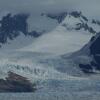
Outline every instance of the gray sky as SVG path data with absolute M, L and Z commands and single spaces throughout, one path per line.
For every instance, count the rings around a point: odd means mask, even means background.
M 32 14 L 36 14 L 36 13 L 48 11 L 53 12 L 57 12 L 67 10 L 67 11 L 74 10 L 82 11 L 86 16 L 95 18 L 96 16 L 99 20 L 100 18 L 100 0 L 0 0 L 0 12 L 8 11 L 15 12 L 28 12 Z

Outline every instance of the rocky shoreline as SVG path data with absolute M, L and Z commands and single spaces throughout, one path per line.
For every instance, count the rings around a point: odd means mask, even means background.
M 0 79 L 0 93 L 5 92 L 34 92 L 36 90 L 35 85 L 36 84 L 33 84 L 26 78 L 14 73 L 10 72 L 8 73 L 8 77 L 5 78 L 5 81 L 4 79 Z

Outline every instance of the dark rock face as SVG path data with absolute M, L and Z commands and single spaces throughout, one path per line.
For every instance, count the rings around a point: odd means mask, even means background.
M 93 28 L 88 26 L 87 23 L 82 23 L 84 22 L 76 24 L 77 28 L 76 26 L 75 30 L 79 30 L 84 29 L 84 30 L 94 34 L 95 33 L 97 32 L 93 29 Z
M 100 25 L 100 21 L 98 20 L 93 19 L 92 22 L 93 24 L 97 24 Z
M 4 16 L 0 22 L 1 25 L 0 30 L 0 42 L 2 43 L 6 43 L 8 38 L 12 40 L 13 39 L 19 35 L 19 32 L 21 32 L 25 34 L 25 36 L 28 32 L 28 28 L 27 21 L 28 15 L 24 14 L 20 14 L 12 16 L 10 13 L 8 15 Z
M 69 14 L 73 16 L 76 18 L 80 17 L 81 16 L 81 12 L 74 11 Z
M 93 73 L 92 70 L 92 69 L 91 65 L 87 64 L 88 65 L 79 64 L 79 66 L 84 73 Z
M 90 54 L 93 58 L 91 62 L 90 63 L 90 64 L 85 65 L 87 64 L 79 64 L 79 66 L 83 72 L 87 73 L 91 73 L 89 72 L 93 73 L 93 70 L 100 71 L 100 34 L 99 32 L 96 36 L 92 37 L 92 38 L 89 43 L 89 44 L 87 44 L 88 46 L 91 42 L 91 44 L 88 49 L 90 50 Z M 97 37 L 97 35 L 98 35 L 98 36 Z
M 68 13 L 66 12 L 61 12 L 63 13 L 53 14 L 46 14 L 47 18 L 48 17 L 52 19 L 54 19 L 58 21 L 58 23 L 60 23 L 64 20 Z M 45 14 L 41 14 L 43 17 Z
M 98 33 L 99 35 L 93 42 L 91 46 L 90 47 L 90 51 L 91 55 L 93 55 L 96 65 L 97 64 L 99 70 L 100 68 L 100 33 Z
M 41 33 L 43 32 L 41 32 L 31 31 L 33 32 L 29 32 L 28 35 L 32 36 L 37 38 L 38 37 L 43 34 Z
M 6 80 L 0 79 L 0 92 L 34 92 L 36 89 L 35 85 L 36 87 L 36 85 L 31 83 L 28 79 L 27 81 L 27 78 L 21 76 L 11 72 L 9 72 L 8 74 L 8 78 L 7 76 Z
M 100 54 L 100 36 L 95 40 L 94 40 L 91 46 L 90 45 L 91 54 L 95 55 Z
M 21 34 L 24 34 L 25 36 L 29 35 L 34 37 L 38 37 L 42 34 L 41 33 L 34 31 L 33 31 L 29 33 L 28 30 L 28 25 L 27 21 L 29 17 L 29 14 L 19 14 L 13 15 L 10 13 L 8 14 L 2 18 L 2 20 L 0 22 L 1 26 L 0 27 L 0 43 L 2 43 L 3 44 L 8 42 L 8 39 L 12 40 Z

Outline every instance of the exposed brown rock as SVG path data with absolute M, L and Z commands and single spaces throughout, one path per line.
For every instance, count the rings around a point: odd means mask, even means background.
M 4 81 L 4 79 L 0 79 L 0 92 L 34 92 L 36 89 L 35 85 L 36 87 L 36 84 L 33 84 L 26 78 L 12 72 L 10 72 L 9 71 L 8 76 Z

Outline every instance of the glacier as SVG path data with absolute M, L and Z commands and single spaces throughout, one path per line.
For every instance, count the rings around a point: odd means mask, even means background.
M 87 21 L 81 16 L 76 17 L 70 14 L 68 14 L 61 23 L 58 23 L 57 20 L 47 17 L 46 15 L 44 16 L 39 15 L 38 17 L 40 20 L 37 19 L 36 21 L 39 21 L 37 26 L 33 29 L 37 30 L 40 29 L 39 31 L 45 31 L 41 36 L 37 38 L 29 36 L 25 36 L 22 34 L 13 40 L 8 40 L 8 43 L 2 45 L 0 49 L 0 79 L 4 79 L 5 80 L 8 75 L 9 70 L 10 71 L 17 74 L 27 78 L 31 83 L 37 83 L 37 91 L 33 93 L 16 93 L 18 94 L 13 93 L 9 94 L 10 93 L 0 93 L 0 99 L 6 100 L 6 99 L 10 100 L 14 99 L 15 100 L 51 100 L 49 99 L 56 100 L 75 100 L 73 99 L 82 100 L 98 100 L 99 96 L 100 88 L 99 90 L 100 84 L 99 73 L 94 73 L 92 74 L 88 73 L 84 73 L 84 72 L 79 66 L 79 64 L 90 64 L 90 62 L 95 60 L 91 57 L 93 56 L 90 52 L 90 47 L 100 35 L 98 35 L 100 25 L 92 23 L 92 21 L 91 20 Z M 31 26 L 28 31 L 32 31 L 32 30 L 34 26 L 30 20 L 28 20 L 30 24 L 29 26 Z M 91 28 L 97 32 L 92 34 L 90 30 Z M 92 44 L 91 42 L 91 38 L 94 37 Z M 87 26 L 86 30 L 84 25 L 88 25 Z M 79 27 L 83 24 L 82 28 Z

